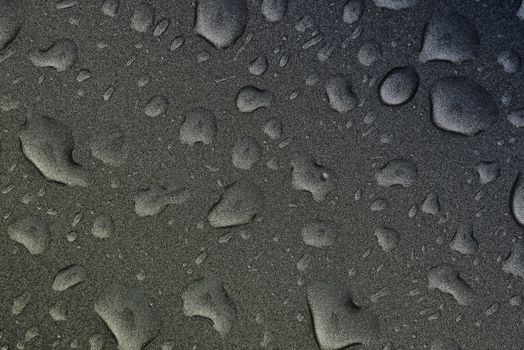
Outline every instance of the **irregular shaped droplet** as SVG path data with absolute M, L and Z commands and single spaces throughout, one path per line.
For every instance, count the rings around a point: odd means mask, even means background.
M 464 77 L 446 77 L 438 80 L 431 89 L 430 96 L 432 107 L 432 118 L 435 125 L 443 130 L 456 133 L 467 136 L 473 136 L 489 128 L 498 116 L 498 108 L 492 96 L 482 87 Z
M 123 165 L 126 161 L 129 155 L 130 144 L 129 143 L 126 135 L 118 130 L 110 131 L 103 132 L 95 137 L 90 143 L 91 155 L 106 164 L 116 167 Z
M 36 255 L 43 253 L 50 241 L 50 235 L 47 223 L 43 220 L 34 216 L 29 215 L 20 218 L 8 226 L 7 232 L 10 239 L 24 246 L 30 254 Z
M 398 67 L 394 68 L 386 74 L 379 86 L 379 95 L 383 103 L 387 105 L 396 106 L 404 104 L 411 100 L 415 95 L 419 86 L 419 77 L 415 69 L 410 66 L 405 67 Z
M 399 185 L 405 187 L 411 187 L 417 178 L 418 176 L 418 172 L 416 163 L 412 161 L 403 159 L 394 159 L 385 164 L 385 165 L 376 172 L 375 178 L 379 186 L 388 187 Z
M 452 62 L 457 64 L 474 59 L 479 55 L 480 39 L 476 28 L 470 20 L 456 12 L 439 12 L 430 20 L 425 29 L 422 47 L 419 57 L 420 61 L 425 62 L 439 60 Z
M 59 10 L 64 9 L 70 8 L 77 5 L 79 1 L 80 0 L 57 0 L 55 4 L 55 8 Z
M 423 201 L 421 207 L 422 212 L 426 214 L 432 215 L 436 215 L 439 213 L 440 209 L 440 203 L 437 194 L 433 192 L 429 192 L 426 196 Z
M 333 77 L 326 81 L 325 87 L 325 91 L 327 95 L 329 103 L 332 109 L 340 113 L 345 113 L 350 111 L 354 109 L 358 104 L 358 99 L 356 95 L 352 90 L 350 83 L 342 76 L 338 75 Z
M 167 111 L 168 105 L 168 101 L 166 97 L 162 95 L 155 95 L 148 101 L 144 108 L 144 112 L 147 116 L 152 117 L 157 117 L 163 114 Z
M 250 181 L 241 179 L 226 187 L 218 202 L 213 206 L 208 215 L 208 221 L 212 227 L 219 228 L 243 225 L 250 223 L 262 210 L 264 206 L 264 195 L 262 191 L 257 185 Z
M 334 349 L 338 350 L 355 345 L 362 345 L 369 346 L 374 344 L 378 341 L 380 333 L 380 327 L 377 317 L 369 308 L 357 305 L 353 300 L 352 294 L 348 288 L 336 282 L 326 282 L 322 281 L 309 286 L 307 290 L 307 298 L 310 311 L 313 322 L 315 335 L 321 349 Z
M 516 178 L 515 182 L 514 182 L 511 194 L 511 206 L 512 214 L 517 223 L 524 227 L 524 183 L 522 173 L 519 173 Z
M 477 240 L 474 235 L 473 225 L 469 224 L 463 224 L 458 227 L 452 240 L 450 243 L 450 248 L 464 255 L 469 254 L 474 254 L 478 249 L 479 244 Z
M 373 0 L 374 4 L 378 7 L 385 8 L 391 10 L 401 10 L 415 6 L 418 2 L 418 0 Z
M 111 216 L 107 214 L 100 214 L 94 219 L 93 224 L 91 229 L 91 233 L 94 237 L 102 239 L 108 238 L 112 236 L 114 232 L 114 228 L 115 224 Z
M 261 7 L 261 12 L 267 21 L 272 22 L 277 22 L 283 19 L 287 11 L 288 4 L 288 0 L 262 0 Z
M 454 266 L 447 264 L 440 264 L 429 270 L 428 277 L 428 288 L 431 290 L 436 289 L 445 294 L 449 294 L 461 305 L 468 305 L 472 303 L 476 296 L 475 291 L 471 288 L 467 282 L 462 279 Z
M 261 155 L 261 148 L 259 144 L 254 137 L 247 136 L 242 138 L 237 142 L 233 148 L 232 153 L 232 162 L 234 166 L 240 169 L 247 170 L 251 169 L 258 161 Z
M 255 76 L 260 76 L 264 74 L 267 70 L 269 65 L 268 60 L 266 56 L 259 56 L 252 61 L 251 61 L 248 67 L 249 73 Z
M 23 18 L 24 2 L 19 0 L 0 0 L 0 51 L 4 50 L 16 37 L 21 29 L 23 24 Z
M 236 105 L 239 111 L 245 113 L 249 113 L 253 112 L 258 109 L 262 108 L 266 108 L 270 106 L 273 100 L 273 96 L 271 92 L 257 88 L 253 86 L 245 86 L 239 90 L 236 99 Z
M 73 160 L 72 155 L 74 144 L 73 137 L 68 127 L 57 120 L 44 116 L 30 115 L 19 135 L 24 155 L 47 179 L 53 181 L 65 184 L 71 186 L 80 186 L 84 187 L 88 185 L 88 178 L 87 171 Z
M 192 146 L 197 143 L 201 143 L 205 145 L 208 145 L 212 143 L 217 133 L 217 124 L 215 114 L 209 110 L 202 108 L 195 108 L 185 113 L 185 118 L 181 126 L 179 133 L 179 138 L 181 142 Z
M 243 34 L 249 18 L 248 9 L 245 0 L 199 0 L 196 5 L 196 9 L 194 29 L 196 33 L 211 43 L 217 48 L 222 49 L 226 48 L 234 44 L 239 37 Z
M 138 191 L 134 198 L 135 213 L 140 217 L 153 216 L 158 215 L 166 209 L 168 205 L 176 204 L 179 205 L 187 201 L 189 197 L 189 191 L 185 188 L 168 188 L 158 185 L 152 185 L 147 188 Z
M 118 10 L 120 6 L 120 1 L 118 0 L 104 0 L 104 1 L 101 8 L 102 13 L 107 16 L 111 17 L 115 17 L 117 14 Z
M 509 255 L 503 262 L 502 268 L 505 273 L 508 273 L 520 278 L 524 279 L 524 245 L 521 241 L 517 241 L 513 246 Z
M 51 286 L 54 291 L 62 292 L 85 281 L 87 277 L 86 272 L 84 267 L 80 265 L 75 264 L 67 267 L 59 271 L 56 275 Z
M 156 338 L 159 332 L 160 327 L 160 323 L 155 311 L 148 303 L 146 295 L 138 289 L 128 287 L 118 284 L 114 284 L 104 290 L 102 294 L 94 305 L 94 310 L 105 323 L 117 340 L 119 350 L 142 350 L 144 346 Z
M 297 190 L 310 192 L 316 202 L 320 202 L 324 200 L 327 195 L 335 189 L 336 185 L 336 177 L 335 172 L 330 169 L 318 164 L 312 156 L 297 156 L 291 161 L 292 171 L 292 179 L 291 179 L 293 188 Z
M 343 11 L 343 21 L 347 24 L 353 24 L 358 21 L 361 17 L 364 11 L 365 7 L 363 0 L 348 0 L 344 6 Z
M 454 339 L 442 337 L 442 338 L 434 340 L 431 344 L 430 350 L 462 350 L 462 349 Z
M 207 276 L 196 279 L 190 283 L 182 294 L 183 304 L 183 311 L 186 316 L 198 316 L 210 319 L 213 323 L 213 327 L 221 336 L 225 336 L 230 330 L 234 324 L 237 318 L 236 306 L 220 280 L 214 276 Z
M 54 41 L 48 48 L 41 50 L 37 50 L 29 54 L 29 58 L 35 67 L 48 67 L 53 68 L 60 72 L 64 71 L 72 67 L 78 58 L 78 49 L 76 44 L 71 39 L 64 38 Z
M 328 247 L 334 244 L 338 234 L 332 223 L 327 221 L 323 221 L 317 220 L 318 221 L 311 222 L 304 225 L 301 232 L 303 241 L 306 244 L 318 248 Z
M 378 241 L 379 246 L 381 247 L 383 251 L 388 252 L 393 250 L 399 243 L 400 239 L 400 235 L 398 231 L 392 228 L 384 226 L 380 226 L 374 230 L 374 234 Z
M 134 9 L 133 15 L 131 19 L 131 28 L 138 32 L 146 32 L 153 24 L 155 20 L 155 10 L 154 6 L 148 3 L 144 2 L 139 2 Z
M 515 73 L 519 71 L 522 65 L 522 58 L 520 54 L 516 50 L 512 49 L 508 49 L 503 51 L 499 53 L 497 57 L 497 61 L 502 67 L 505 72 L 511 74 Z
M 485 185 L 494 181 L 499 177 L 500 173 L 500 167 L 496 161 L 487 161 L 481 162 L 476 167 L 479 178 L 480 184 Z

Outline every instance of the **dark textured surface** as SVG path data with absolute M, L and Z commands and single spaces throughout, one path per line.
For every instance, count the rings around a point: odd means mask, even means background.
M 524 190 L 518 174 L 524 169 L 522 67 L 524 24 L 517 15 L 521 1 L 474 0 L 368 0 L 332 1 L 281 0 L 151 1 L 78 1 L 0 0 L 0 349 L 103 349 L 139 350 L 144 349 L 340 349 L 354 345 L 354 349 L 524 349 L 524 315 L 520 300 L 524 292 L 524 251 L 523 244 Z M 382 94 L 401 101 L 397 107 L 381 97 L 381 81 L 396 67 L 408 67 L 419 79 L 399 77 Z M 469 83 L 443 90 L 438 81 L 465 81 Z

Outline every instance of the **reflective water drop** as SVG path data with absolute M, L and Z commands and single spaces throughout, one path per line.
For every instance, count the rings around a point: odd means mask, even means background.
M 188 316 L 198 316 L 210 319 L 213 323 L 213 327 L 221 336 L 225 336 L 230 330 L 237 318 L 237 311 L 234 303 L 220 280 L 213 276 L 207 276 L 195 280 L 190 283 L 182 294 L 184 314 Z
M 438 60 L 449 61 L 456 64 L 475 59 L 479 53 L 480 39 L 477 30 L 471 21 L 463 16 L 456 12 L 439 12 L 433 16 L 427 25 L 424 33 L 422 49 L 420 53 L 419 59 L 423 62 Z
M 400 234 L 395 229 L 384 226 L 380 226 L 374 230 L 374 234 L 378 241 L 379 246 L 384 250 L 382 251 L 388 252 L 394 249 L 398 244 L 400 240 Z
M 334 171 L 318 164 L 313 157 L 305 155 L 297 156 L 291 161 L 292 171 L 292 179 L 291 179 L 293 188 L 297 190 L 310 192 L 316 202 L 320 202 L 324 200 L 327 195 L 335 189 L 336 185 L 336 177 Z
M 242 138 L 237 142 L 233 148 L 232 153 L 232 161 L 234 166 L 240 169 L 247 170 L 251 169 L 258 161 L 261 155 L 261 148 L 259 144 L 254 137 L 247 136 Z
M 247 6 L 244 0 L 199 0 L 196 5 L 195 24 L 194 29 L 197 34 L 201 36 L 212 44 L 217 48 L 221 49 L 226 48 L 234 44 L 238 38 L 242 35 L 249 18 Z
M 396 67 L 387 73 L 379 85 L 379 95 L 383 103 L 387 105 L 397 106 L 406 103 L 414 97 L 418 89 L 419 83 L 419 77 L 415 69 L 410 66 L 405 67 Z
M 17 219 L 17 220 L 7 227 L 7 233 L 10 239 L 24 246 L 30 254 L 36 255 L 43 253 L 50 241 L 50 235 L 47 223 L 41 219 L 34 216 L 29 215 Z
M 470 224 L 463 224 L 458 227 L 454 236 L 450 244 L 451 249 L 456 251 L 462 254 L 474 254 L 478 249 L 479 244 L 477 240 L 474 235 L 473 226 Z
M 325 282 L 318 282 L 308 287 L 307 291 L 307 295 L 309 307 L 313 321 L 314 329 L 317 341 L 322 349 L 342 349 L 357 344 L 368 346 L 375 344 L 379 337 L 380 329 L 377 317 L 372 312 L 370 309 L 355 304 L 350 290 L 336 282 L 329 283 Z
M 327 80 L 325 84 L 325 89 L 331 108 L 336 111 L 340 113 L 345 113 L 350 111 L 354 109 L 358 104 L 358 99 L 355 93 L 352 91 L 350 83 L 341 75 L 337 75 Z
M 86 272 L 83 266 L 74 264 L 67 267 L 59 271 L 56 275 L 51 286 L 54 291 L 62 292 L 85 281 L 87 277 Z
M 212 227 L 219 228 L 243 225 L 250 223 L 262 210 L 264 206 L 264 195 L 261 189 L 256 185 L 250 181 L 241 179 L 226 187 L 218 202 L 213 206 L 208 215 L 208 221 Z
M 436 126 L 444 130 L 467 136 L 473 136 L 489 128 L 493 122 L 497 119 L 498 113 L 498 108 L 491 95 L 482 87 L 464 77 L 446 77 L 438 80 L 431 89 L 430 96 L 432 107 L 432 118 Z
M 399 185 L 405 187 L 411 187 L 417 178 L 418 174 L 417 166 L 415 162 L 409 160 L 399 159 L 395 159 L 390 161 L 377 171 L 375 175 L 375 179 L 380 186 L 389 187 Z
M 101 214 L 96 217 L 93 222 L 93 225 L 91 229 L 91 233 L 94 237 L 102 239 L 108 238 L 112 236 L 114 232 L 114 222 L 111 216 L 107 214 Z
M 430 290 L 435 289 L 445 294 L 449 294 L 461 305 L 468 305 L 472 303 L 476 296 L 475 291 L 460 277 L 458 272 L 454 266 L 447 264 L 440 264 L 429 270 L 428 277 L 428 287 Z
M 261 7 L 261 12 L 268 22 L 276 22 L 282 20 L 285 15 L 287 11 L 288 4 L 288 0 L 262 0 Z
M 512 274 L 516 277 L 520 277 L 524 280 L 524 243 L 520 242 L 515 243 L 511 249 L 509 256 L 505 259 L 502 266 L 502 270 L 506 273 Z
M 139 190 L 134 197 L 135 212 L 139 217 L 153 216 L 157 215 L 164 211 L 168 205 L 176 204 L 178 205 L 187 201 L 189 197 L 189 191 L 185 188 L 168 188 L 158 185 L 152 185 L 145 189 Z
M 35 51 L 29 54 L 29 58 L 36 67 L 50 67 L 55 69 L 60 72 L 64 71 L 72 67 L 78 58 L 78 49 L 76 44 L 70 39 L 63 38 L 55 41 L 46 49 Z
M 316 220 L 318 221 L 311 222 L 304 225 L 301 232 L 303 241 L 306 244 L 318 248 L 328 247 L 332 245 L 335 241 L 338 235 L 336 230 L 331 222 Z
M 363 13 L 365 8 L 365 3 L 361 0 L 348 0 L 344 6 L 343 11 L 343 22 L 350 25 L 358 21 L 361 17 Z
M 166 97 L 162 95 L 155 95 L 148 101 L 144 108 L 144 112 L 147 116 L 152 117 L 157 117 L 165 113 L 168 107 L 168 101 Z
M 87 186 L 88 182 L 87 171 L 73 160 L 72 155 L 74 144 L 73 136 L 67 126 L 56 120 L 48 117 L 42 116 L 32 115 L 27 118 L 27 120 L 19 135 L 25 157 L 49 180 L 58 182 L 72 186 Z
M 209 110 L 202 108 L 195 108 L 185 113 L 185 118 L 181 126 L 179 134 L 179 138 L 181 142 L 192 146 L 197 143 L 201 143 L 205 145 L 208 145 L 212 143 L 217 133 L 217 124 L 215 114 Z
M 148 305 L 146 295 L 136 288 L 125 287 L 119 284 L 113 284 L 105 289 L 94 305 L 94 310 L 105 323 L 117 340 L 118 346 L 120 350 L 142 350 L 144 346 L 153 340 L 159 334 L 160 323 L 155 314 L 155 311 Z
M 250 113 L 255 111 L 261 108 L 266 108 L 270 106 L 273 100 L 273 96 L 270 91 L 259 89 L 253 86 L 245 86 L 239 90 L 236 99 L 236 105 L 239 111 L 245 113 Z
M 155 8 L 151 4 L 144 2 L 140 2 L 134 7 L 134 11 L 131 20 L 131 25 L 130 23 L 131 28 L 138 32 L 145 32 L 151 27 L 155 20 Z

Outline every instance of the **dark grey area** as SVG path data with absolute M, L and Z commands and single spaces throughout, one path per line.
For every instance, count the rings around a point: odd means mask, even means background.
M 524 242 L 524 187 L 521 173 L 524 169 L 524 106 L 522 58 L 524 51 L 524 8 L 520 0 L 195 0 L 0 0 L 0 349 L 178 350 L 193 349 L 337 349 L 524 350 Z

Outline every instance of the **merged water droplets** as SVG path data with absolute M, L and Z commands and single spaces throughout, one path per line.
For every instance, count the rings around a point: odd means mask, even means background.
M 136 288 L 128 287 L 118 284 L 114 284 L 106 287 L 94 305 L 94 310 L 105 323 L 116 339 L 120 350 L 142 350 L 144 346 L 150 342 L 158 335 L 160 327 L 160 323 L 153 308 L 148 305 L 147 296 L 140 290 Z
M 221 49 L 226 48 L 234 44 L 239 37 L 243 34 L 249 18 L 248 9 L 245 0 L 199 0 L 196 5 L 195 24 L 194 26 L 195 32 L 211 43 L 217 48 Z
M 153 216 L 157 215 L 166 209 L 168 205 L 177 204 L 181 204 L 187 201 L 189 197 L 189 191 L 185 188 L 167 188 L 154 184 L 147 188 L 138 191 L 134 197 L 134 204 L 135 212 L 139 217 Z
M 457 64 L 466 61 L 475 59 L 479 55 L 480 39 L 477 30 L 471 21 L 457 12 L 439 12 L 433 16 L 427 25 L 424 33 L 422 49 L 420 53 L 419 59 L 424 62 L 439 60 L 452 62 Z
M 225 336 L 229 332 L 236 320 L 237 316 L 236 306 L 220 280 L 215 276 L 206 276 L 194 280 L 190 283 L 182 294 L 184 314 L 188 316 L 198 316 L 210 319 L 213 323 L 213 327 L 221 336 Z
M 71 39 L 63 38 L 55 41 L 48 47 L 42 50 L 36 50 L 29 55 L 29 58 L 36 67 L 48 67 L 53 68 L 59 72 L 67 70 L 74 65 L 78 58 L 78 47 Z
M 209 110 L 202 108 L 196 108 L 189 111 L 185 114 L 185 118 L 181 126 L 179 134 L 179 138 L 181 142 L 192 146 L 197 143 L 201 143 L 205 145 L 208 145 L 212 143 L 217 133 L 217 122 L 214 113 Z
M 50 241 L 50 234 L 48 226 L 44 220 L 32 215 L 28 215 L 19 218 L 14 222 L 8 226 L 7 233 L 10 239 L 20 244 L 26 248 L 29 253 L 35 255 L 43 253 Z
M 440 264 L 431 269 L 428 274 L 428 288 L 438 290 L 443 293 L 449 294 L 461 305 L 468 305 L 472 303 L 476 297 L 476 293 L 469 285 L 469 284 L 460 277 L 459 273 L 454 266 L 447 264 Z
M 226 187 L 218 202 L 213 206 L 208 215 L 208 221 L 212 227 L 219 228 L 243 225 L 250 223 L 262 210 L 264 206 L 264 195 L 261 189 L 255 184 L 249 180 L 241 179 Z
M 87 171 L 80 165 L 74 161 L 72 156 L 74 145 L 73 137 L 68 127 L 55 119 L 46 116 L 30 115 L 19 135 L 25 157 L 49 180 L 72 186 L 82 186 L 84 187 L 88 185 L 88 178 Z
M 318 343 L 322 349 L 341 349 L 355 345 L 362 345 L 369 346 L 375 344 L 379 337 L 380 333 L 380 327 L 377 318 L 369 308 L 359 306 L 354 303 L 352 295 L 349 289 L 339 283 L 322 281 L 315 283 L 308 287 L 307 291 L 309 308 L 312 316 L 315 333 Z
M 437 80 L 431 89 L 430 96 L 432 107 L 432 118 L 435 125 L 443 130 L 452 132 L 467 136 L 474 136 L 490 127 L 496 120 L 498 116 L 498 108 L 492 96 L 484 88 L 467 78 L 458 76 L 460 77 L 447 77 Z
M 270 106 L 273 100 L 273 96 L 271 92 L 257 88 L 253 86 L 245 86 L 239 90 L 236 99 L 236 105 L 239 111 L 245 113 L 250 113 L 255 111 L 261 108 L 266 108 Z
M 292 169 L 292 186 L 297 190 L 310 192 L 316 202 L 320 202 L 324 200 L 326 196 L 336 188 L 336 179 L 334 171 L 317 163 L 313 157 L 308 155 L 299 155 L 294 158 L 291 163 Z
M 396 67 L 387 73 L 379 85 L 379 95 L 383 103 L 387 105 L 397 106 L 406 103 L 414 97 L 418 89 L 419 83 L 419 77 L 415 69 L 410 66 L 405 67 Z

